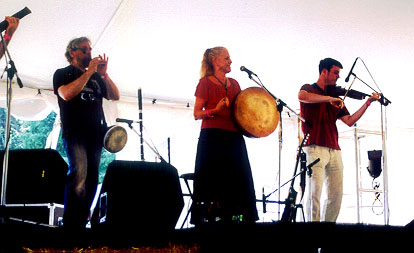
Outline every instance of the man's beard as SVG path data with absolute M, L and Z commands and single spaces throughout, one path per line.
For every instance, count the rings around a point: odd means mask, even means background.
M 82 65 L 82 67 L 86 68 L 88 67 L 91 60 L 92 59 L 88 56 L 84 58 L 80 61 Z

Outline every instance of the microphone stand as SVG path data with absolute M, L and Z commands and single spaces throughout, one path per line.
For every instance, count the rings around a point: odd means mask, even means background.
M 381 91 L 381 96 L 378 101 L 381 105 L 381 136 L 382 140 L 383 158 L 383 171 L 384 199 L 384 222 L 387 226 L 389 223 L 389 212 L 388 191 L 388 177 L 387 154 L 386 144 L 387 136 L 387 120 L 386 107 L 392 102 L 384 96 Z M 357 79 L 363 83 L 376 93 L 379 93 L 364 81 L 355 74 L 351 73 L 354 77 L 354 80 Z M 372 79 L 375 81 L 371 76 Z
M 4 55 L 6 60 L 6 67 L 4 72 L 7 72 L 7 116 L 6 121 L 5 142 L 5 148 L 3 162 L 3 168 L 1 189 L 1 193 L 0 206 L 3 208 L 6 204 L 6 196 L 7 180 L 8 170 L 9 148 L 10 143 L 11 113 L 12 87 L 12 80 L 16 74 L 18 86 L 23 89 L 23 85 L 17 73 L 17 70 L 8 50 L 7 45 L 4 40 L 3 36 L 0 31 L 0 37 L 3 44 Z
M 381 94 L 381 96 L 379 100 L 377 100 L 381 103 L 380 104 L 384 106 L 387 106 L 392 102 L 384 96 L 381 92 L 378 92 L 368 84 L 357 76 L 356 74 L 352 73 L 350 74 L 354 76 L 354 80 L 353 80 L 354 82 L 356 78 L 357 79 L 363 83 L 373 91 L 377 93 Z
M 278 98 L 269 91 L 263 84 L 258 76 L 256 75 L 254 75 L 258 78 L 259 82 L 253 78 L 251 74 L 249 74 L 249 78 L 255 82 L 257 84 L 264 89 L 275 99 L 279 106 L 279 103 L 281 107 L 286 107 L 290 111 L 296 115 L 301 121 L 305 123 L 305 119 L 298 114 L 292 109 L 284 102 L 279 98 Z M 281 118 L 280 119 L 281 121 Z
M 281 186 L 281 162 L 282 156 L 281 156 L 283 144 L 283 138 L 282 140 L 283 132 L 282 115 L 283 107 L 285 107 L 290 111 L 296 115 L 301 121 L 305 123 L 305 119 L 302 117 L 292 109 L 282 100 L 274 95 L 264 86 L 259 77 L 255 74 L 254 74 L 257 78 L 259 81 L 255 80 L 252 76 L 253 73 L 249 72 L 248 73 L 248 77 L 261 87 L 276 100 L 276 106 L 279 113 L 279 123 L 280 127 L 279 132 L 279 165 L 278 163 L 279 169 L 278 188 L 273 192 L 271 194 L 265 195 L 264 192 L 264 188 L 262 192 L 263 197 L 262 201 L 263 201 L 264 212 L 266 212 L 266 206 L 267 198 L 274 193 L 284 185 Z M 280 204 L 283 203 L 280 199 L 280 190 L 278 193 L 278 199 L 277 203 L 279 203 L 278 210 L 278 218 L 280 221 Z
M 160 154 L 155 146 L 151 146 L 143 137 L 132 125 L 133 122 L 129 122 L 128 125 L 131 130 L 137 134 L 140 138 L 158 157 L 162 163 L 167 163 L 165 159 Z
M 140 133 L 140 145 L 141 157 L 141 161 L 143 161 L 145 160 L 144 155 L 143 135 L 143 118 L 142 101 L 142 91 L 140 87 L 138 90 L 138 109 L 139 115 Z

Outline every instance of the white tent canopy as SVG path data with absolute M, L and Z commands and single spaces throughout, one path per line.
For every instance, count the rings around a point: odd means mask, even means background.
M 191 102 L 197 81 L 201 58 L 205 48 L 221 45 L 228 47 L 233 61 L 233 76 L 245 87 L 255 85 L 238 69 L 242 64 L 255 71 L 270 90 L 293 105 L 297 106 L 296 93 L 301 84 L 315 81 L 317 74 L 317 65 L 320 59 L 330 56 L 339 60 L 344 64 L 343 77 L 347 73 L 357 55 L 364 59 L 384 93 L 394 102 L 400 95 L 390 86 L 395 85 L 402 86 L 409 83 L 402 75 L 400 81 L 393 73 L 403 73 L 413 67 L 411 46 L 414 40 L 411 35 L 414 21 L 411 17 L 414 4 L 409 1 L 320 1 L 257 1 L 253 4 L 245 1 L 130 1 L 80 1 L 72 0 L 61 2 L 47 0 L 7 1 L 2 10 L 3 16 L 10 15 L 27 6 L 33 11 L 22 20 L 10 46 L 10 50 L 24 84 L 29 87 L 50 89 L 54 71 L 67 64 L 63 54 L 69 40 L 78 36 L 88 36 L 92 41 L 95 55 L 106 53 L 110 59 L 108 72 L 120 87 L 123 95 L 136 96 L 138 86 L 142 87 L 145 96 L 180 99 Z M 359 62 L 355 73 L 368 82 L 365 71 Z M 366 86 L 356 83 L 355 89 L 367 91 Z M 344 86 L 342 78 L 339 84 Z
M 123 0 L 99 1 L 5 0 L 1 10 L 1 16 L 10 16 L 26 6 L 33 12 L 22 20 L 9 46 L 9 50 L 25 88 L 14 87 L 12 114 L 25 119 L 40 119 L 51 110 L 57 110 L 56 99 L 51 90 L 53 73 L 68 64 L 63 56 L 68 41 L 75 37 L 87 36 L 92 40 L 93 56 L 105 53 L 109 58 L 108 73 L 121 90 L 121 101 L 105 107 L 108 121 L 113 122 L 116 117 L 138 120 L 136 96 L 138 88 L 142 88 L 144 99 L 144 123 L 155 145 L 164 149 L 167 136 L 172 138 L 172 161 L 180 173 L 191 172 L 193 168 L 199 123 L 192 119 L 192 108 L 194 91 L 199 78 L 199 70 L 203 52 L 209 47 L 226 46 L 233 60 L 231 76 L 238 80 L 242 89 L 257 85 L 238 69 L 243 65 L 255 72 L 271 92 L 286 102 L 291 108 L 298 109 L 297 92 L 302 84 L 316 82 L 319 61 L 326 57 L 336 58 L 344 65 L 338 85 L 349 86 L 344 80 L 356 57 L 360 57 L 365 63 L 381 90 L 393 103 L 387 107 L 389 138 L 389 154 L 390 180 L 391 205 L 391 223 L 404 224 L 413 219 L 414 204 L 404 206 L 396 196 L 404 195 L 403 185 L 399 180 L 407 180 L 412 166 L 404 162 L 410 154 L 402 149 L 401 142 L 407 148 L 413 137 L 414 119 L 405 113 L 413 88 L 413 78 L 410 74 L 414 68 L 413 55 L 414 35 L 414 2 L 403 0 L 302 1 L 261 0 L 257 1 L 199 1 L 187 0 L 173 1 Z M 248 141 L 249 154 L 254 174 L 257 192 L 265 185 L 273 185 L 278 161 L 277 133 L 266 138 Z M 289 178 L 293 169 L 292 157 L 295 153 L 297 144 L 296 119 L 285 114 L 287 121 L 284 151 L 283 178 Z M 357 125 L 363 128 L 378 129 L 380 125 L 380 106 L 375 103 Z M 119 159 L 134 159 L 137 145 L 133 132 L 129 132 L 129 139 L 126 149 L 117 155 Z M 360 59 L 355 66 L 354 73 L 378 90 Z M 346 103 L 352 113 L 359 108 L 363 102 L 347 98 Z M 371 90 L 357 79 L 352 88 L 370 94 Z M 5 77 L 3 77 L 0 93 L 1 107 L 5 105 Z M 352 144 L 342 149 L 353 149 Z M 158 99 L 154 106 L 151 99 Z M 5 68 L 3 58 L 0 67 Z

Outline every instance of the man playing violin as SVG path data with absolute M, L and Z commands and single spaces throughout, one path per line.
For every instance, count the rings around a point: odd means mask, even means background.
M 311 125 L 302 124 L 302 130 L 304 134 L 309 134 L 304 150 L 307 156 L 307 161 L 311 162 L 320 157 L 320 161 L 312 167 L 313 171 L 310 184 L 311 188 L 311 197 L 307 206 L 307 210 L 312 221 L 320 221 L 320 198 L 324 181 L 327 185 L 327 198 L 322 213 L 322 221 L 335 222 L 339 214 L 342 200 L 343 186 L 343 167 L 341 151 L 338 142 L 338 133 L 336 122 L 339 119 L 347 125 L 351 127 L 360 119 L 372 102 L 379 100 L 379 94 L 373 93 L 360 108 L 352 115 L 348 112 L 343 100 L 336 96 L 328 93 L 329 87 L 335 86 L 342 68 L 342 64 L 338 61 L 331 58 L 327 58 L 320 61 L 319 68 L 319 77 L 316 83 L 303 85 L 300 90 L 298 96 L 300 102 L 301 116 Z

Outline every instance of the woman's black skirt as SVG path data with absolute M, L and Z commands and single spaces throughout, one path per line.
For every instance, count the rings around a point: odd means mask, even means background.
M 240 133 L 218 129 L 201 129 L 197 150 L 194 180 L 194 191 L 191 223 L 197 225 L 206 222 L 226 221 L 251 222 L 258 220 L 258 216 L 256 206 L 256 199 L 251 169 L 244 139 Z

